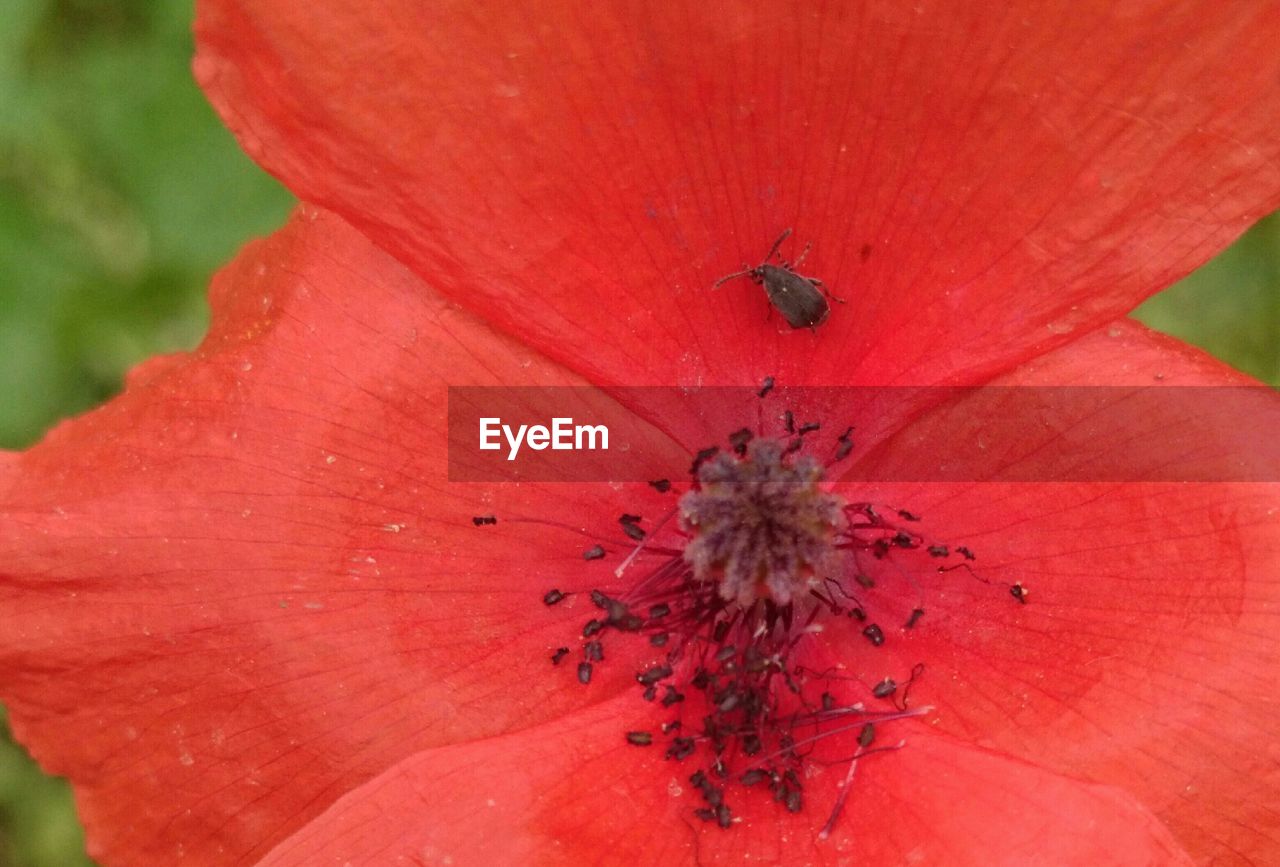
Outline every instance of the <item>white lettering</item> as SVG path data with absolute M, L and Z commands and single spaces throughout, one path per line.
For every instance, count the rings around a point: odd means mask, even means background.
M 539 425 L 530 426 L 526 441 L 529 447 L 538 450 L 544 450 L 548 445 L 550 438 L 550 432 L 545 426 Z
M 552 446 L 553 450 L 573 450 L 572 418 L 555 417 L 552 426 L 553 433 Z
M 598 434 L 600 440 L 600 450 L 609 450 L 608 428 L 604 425 L 578 425 L 575 429 L 575 448 L 579 450 L 588 449 L 597 450 L 596 440 Z M 585 433 L 588 444 L 584 448 L 583 441 Z
M 512 435 L 512 429 L 507 425 L 501 425 L 507 440 L 510 445 L 510 450 L 507 460 L 513 462 L 519 450 L 521 441 L 524 438 L 527 425 L 520 425 L 514 437 Z
M 500 432 L 497 426 L 500 424 L 500 419 L 495 417 L 479 418 L 480 430 L 480 444 L 479 446 L 481 450 L 498 450 L 501 444 L 495 440 Z M 494 441 L 489 441 L 492 437 Z
M 542 425 L 520 425 L 514 429 L 495 417 L 481 417 L 479 421 L 479 449 L 484 450 L 498 450 L 502 447 L 499 438 L 500 433 L 508 445 L 507 461 L 514 461 L 523 445 L 538 451 L 550 448 L 554 450 L 609 450 L 609 431 L 606 425 L 574 425 L 571 417 L 554 417 L 550 428 Z

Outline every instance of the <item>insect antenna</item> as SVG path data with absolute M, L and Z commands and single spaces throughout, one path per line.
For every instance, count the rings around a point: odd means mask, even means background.
M 756 269 L 754 268 L 748 268 L 748 269 L 733 273 L 719 279 L 713 284 L 713 288 L 717 288 L 730 280 L 745 276 L 752 276 Z
M 785 229 L 776 241 L 763 261 L 766 263 L 775 255 L 784 241 L 789 237 L 793 230 L 790 227 Z

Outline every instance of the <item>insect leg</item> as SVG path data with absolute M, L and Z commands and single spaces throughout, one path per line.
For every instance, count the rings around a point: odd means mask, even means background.
M 806 244 L 802 252 L 795 262 L 791 269 L 795 270 L 798 269 L 810 250 L 812 245 L 811 242 Z M 817 283 L 817 281 L 810 281 Z
M 820 281 L 809 278 L 805 278 L 807 279 L 816 286 L 829 298 L 843 304 L 848 302 L 847 300 L 835 295 L 825 288 L 824 284 Z

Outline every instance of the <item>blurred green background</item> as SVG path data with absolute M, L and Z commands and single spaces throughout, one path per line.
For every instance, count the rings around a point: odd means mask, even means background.
M 124 369 L 155 353 L 192 348 L 208 322 L 203 295 L 209 277 L 247 238 L 268 232 L 284 221 L 292 198 L 250 163 L 216 119 L 190 78 L 192 3 L 136 0 L 0 0 L 0 349 L 0 447 L 17 448 L 32 444 L 53 421 L 87 409 L 117 392 Z M 1154 327 L 1197 344 L 1236 367 L 1273 384 L 1280 383 L 1280 216 L 1271 216 L 1210 265 L 1141 307 L 1139 317 Z M 65 782 L 44 777 L 8 736 L 0 712 L 0 867 L 72 867 L 89 863 Z

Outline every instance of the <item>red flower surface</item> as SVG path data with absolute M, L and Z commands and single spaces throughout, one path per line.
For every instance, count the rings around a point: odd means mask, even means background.
M 196 352 L 153 360 L 131 373 L 125 395 L 0 462 L 0 682 L 16 733 L 49 770 L 72 778 L 94 853 L 108 864 L 1076 864 L 1259 864 L 1280 862 L 1280 756 L 1276 744 L 1280 532 L 1274 483 L 866 484 L 859 498 L 911 505 L 934 531 L 978 548 L 987 584 L 921 572 L 929 615 L 873 649 L 848 619 L 802 641 L 808 666 L 835 665 L 866 682 L 928 662 L 912 697 L 930 714 L 894 724 L 906 747 L 862 763 L 830 839 L 820 839 L 846 770 L 837 764 L 808 780 L 801 812 L 735 792 L 735 827 L 698 822 L 687 768 L 622 738 L 656 719 L 631 679 L 648 647 L 619 639 L 587 688 L 545 656 L 580 630 L 584 608 L 541 605 L 545 589 L 589 590 L 615 563 L 584 563 L 580 537 L 526 522 L 475 528 L 473 515 L 535 515 L 614 539 L 620 511 L 658 515 L 671 501 L 643 485 L 448 483 L 445 406 L 447 385 L 810 384 L 1247 384 L 1214 360 L 1121 318 L 1141 300 L 1197 266 L 1280 202 L 1280 10 L 1272 3 L 927 3 L 556 4 L 205 0 L 199 7 L 197 77 L 247 150 L 307 202 L 277 235 L 251 245 L 214 280 L 212 332 Z M 806 266 L 847 299 L 816 332 L 780 330 L 756 286 L 709 287 L 790 227 L 815 246 Z M 656 451 L 687 457 L 706 444 L 708 422 L 665 407 L 625 406 L 652 424 Z M 854 455 L 910 455 L 922 408 L 881 412 Z M 1198 462 L 1239 468 L 1230 420 L 1206 431 L 1200 419 Z M 1173 439 L 1192 422 L 1175 414 L 1146 421 Z M 1026 607 L 990 587 L 1018 581 L 1034 590 Z M 1259 424 L 1275 421 L 1275 401 L 1259 401 Z

